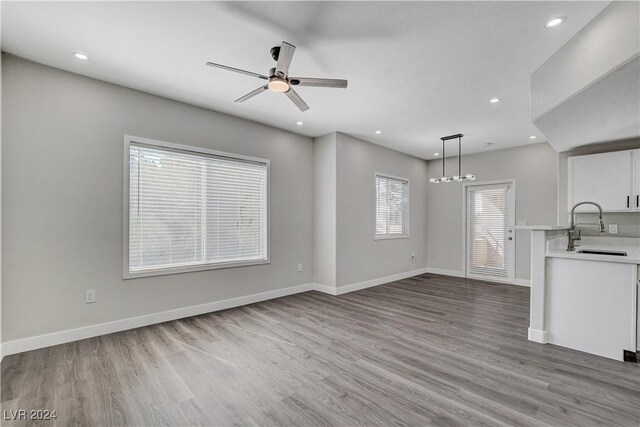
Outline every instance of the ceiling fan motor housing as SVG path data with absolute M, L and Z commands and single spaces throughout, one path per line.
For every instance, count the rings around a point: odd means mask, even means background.
M 279 46 L 273 46 L 270 51 L 272 58 L 276 61 L 278 61 L 280 50 L 281 47 Z

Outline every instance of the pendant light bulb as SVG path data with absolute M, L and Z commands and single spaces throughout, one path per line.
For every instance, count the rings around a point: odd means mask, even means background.
M 468 174 L 464 177 L 467 179 L 472 181 L 476 179 L 475 175 L 471 174 Z
M 461 176 L 455 175 L 453 176 L 453 180 L 454 180 L 458 182 L 462 181 L 464 178 L 459 177 Z
M 444 175 L 441 179 L 440 177 L 440 182 L 448 183 L 450 182 L 450 178 L 449 178 L 445 176 Z
M 439 181 L 439 179 L 435 178 L 430 178 L 429 182 L 432 183 L 438 183 Z

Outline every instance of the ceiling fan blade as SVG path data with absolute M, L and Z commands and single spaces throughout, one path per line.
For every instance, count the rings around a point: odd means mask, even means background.
M 219 64 L 210 62 L 207 62 L 206 65 L 231 71 L 251 76 L 266 80 L 268 80 L 267 76 L 252 72 L 232 67 Z
M 235 102 L 243 102 L 269 89 L 267 85 L 265 85 L 237 99 Z
M 276 74 L 282 77 L 287 76 L 292 59 L 294 53 L 296 48 L 292 45 L 284 41 L 283 41 L 278 55 L 278 59 L 276 67 Z
M 291 84 L 295 86 L 306 86 L 319 87 L 342 88 L 347 88 L 348 82 L 347 80 L 337 79 L 313 78 L 299 77 L 293 77 L 289 79 Z
M 285 92 L 285 93 L 290 100 L 302 111 L 306 111 L 310 108 L 302 99 L 292 87 L 289 91 Z

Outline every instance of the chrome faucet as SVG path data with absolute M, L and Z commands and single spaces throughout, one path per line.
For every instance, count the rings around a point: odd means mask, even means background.
M 605 232 L 605 226 L 602 219 L 603 213 L 602 209 L 600 205 L 594 202 L 588 201 L 584 201 L 576 204 L 572 207 L 571 212 L 571 218 L 570 227 L 567 232 L 568 236 L 568 242 L 567 251 L 575 251 L 575 241 L 581 240 L 581 234 L 579 229 L 576 237 L 575 230 L 577 225 L 596 225 L 599 232 Z M 599 211 L 599 217 L 597 223 L 574 223 L 574 218 L 575 210 L 579 205 L 589 204 L 593 205 L 597 207 Z

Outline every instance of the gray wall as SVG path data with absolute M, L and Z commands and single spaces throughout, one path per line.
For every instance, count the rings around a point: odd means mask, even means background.
M 476 183 L 499 180 L 515 179 L 516 185 L 516 225 L 522 220 L 531 225 L 556 223 L 558 160 L 557 152 L 547 143 L 531 145 L 462 156 L 462 173 L 474 173 L 477 178 Z M 428 184 L 427 189 L 427 267 L 464 273 L 463 250 L 463 192 L 461 183 L 452 182 L 447 184 Z M 519 229 L 516 233 L 516 262 L 515 279 L 530 280 L 530 232 Z M 428 161 L 428 177 L 439 177 L 443 174 L 441 160 Z M 454 158 L 449 158 L 447 165 L 448 175 L 452 175 L 457 166 Z
M 2 64 L 2 138 L 2 223 L 3 341 L 11 340 L 267 291 L 312 282 L 312 188 L 313 146 L 310 138 L 61 71 L 6 55 Z M 123 156 L 123 134 L 135 135 L 271 159 L 271 264 L 128 280 L 122 280 Z M 84 292 L 96 288 L 97 303 L 84 305 Z M 297 273 L 297 263 L 304 264 L 304 272 Z
M 597 144 L 559 153 L 558 174 L 558 224 L 569 224 L 569 213 L 567 189 L 568 175 L 568 158 L 572 156 L 593 154 L 616 151 L 636 149 L 640 148 L 640 140 L 636 139 L 634 140 L 611 142 Z M 589 227 L 581 227 L 582 235 L 591 235 L 621 237 L 640 237 L 640 213 L 632 213 L 604 213 L 603 218 L 605 224 L 618 224 L 618 234 L 612 235 L 608 234 L 608 227 L 606 233 L 598 233 L 596 230 Z M 578 217 L 579 222 L 594 222 L 597 218 L 597 214 L 580 214 Z
M 427 211 L 427 161 L 354 138 L 337 132 L 337 280 L 338 286 L 346 285 L 426 267 L 427 235 L 426 231 Z M 410 179 L 410 237 L 403 239 L 374 240 L 374 207 L 375 193 L 374 172 L 381 172 Z M 415 260 L 411 259 L 411 253 L 415 253 Z
M 336 264 L 337 260 L 336 247 L 336 132 L 314 139 L 313 158 L 314 162 L 313 199 L 313 281 L 316 283 L 336 287 Z

